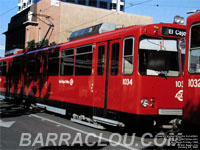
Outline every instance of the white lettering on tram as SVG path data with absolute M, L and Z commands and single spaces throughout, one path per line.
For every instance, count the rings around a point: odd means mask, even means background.
M 133 83 L 132 79 L 125 78 L 124 80 L 123 78 L 122 84 L 125 85 L 133 85 Z
M 185 37 L 186 36 L 186 32 L 181 31 L 179 30 L 175 30 L 175 34 L 180 36 Z
M 195 88 L 200 87 L 200 79 L 188 79 L 188 87 L 194 87 Z
M 183 87 L 183 81 L 176 81 L 176 87 L 180 87 L 178 88 Z
M 73 85 L 74 81 L 75 80 L 72 79 L 68 80 L 59 80 L 59 84 L 69 84 L 71 87 Z

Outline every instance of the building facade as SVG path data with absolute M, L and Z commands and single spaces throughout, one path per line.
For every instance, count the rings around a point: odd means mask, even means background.
M 6 37 L 6 51 L 16 48 L 20 48 L 22 49 L 27 47 L 27 43 L 33 40 L 36 42 L 42 41 L 44 37 L 49 40 L 49 43 L 54 42 L 58 44 L 68 41 L 68 38 L 71 32 L 84 28 L 105 22 L 108 23 L 126 26 L 135 25 L 141 25 L 149 24 L 153 22 L 153 18 L 151 17 L 129 14 L 119 11 L 119 12 L 111 10 L 103 9 L 87 6 L 70 3 L 59 1 L 59 3 L 51 3 L 54 1 L 48 0 L 42 0 L 32 5 L 11 18 L 11 22 L 9 24 L 7 33 L 5 31 Z
M 19 13 L 24 10 L 28 8 L 32 5 L 35 4 L 41 0 L 19 0 L 18 3 L 18 13 Z
M 59 3 L 59 1 L 64 2 L 77 4 L 82 5 L 94 7 L 105 9 L 111 10 L 124 11 L 124 0 L 51 0 L 51 3 Z M 18 3 L 18 13 L 29 7 L 34 4 L 35 4 L 41 0 L 19 0 Z

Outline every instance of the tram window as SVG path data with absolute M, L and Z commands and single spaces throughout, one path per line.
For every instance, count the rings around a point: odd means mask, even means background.
M 98 51 L 98 59 L 97 74 L 99 75 L 103 75 L 104 73 L 104 69 L 105 55 L 105 46 L 103 45 L 101 46 L 99 46 Z
M 6 76 L 6 74 L 7 62 L 3 62 L 3 63 L 2 76 Z
M 0 62 L 0 76 L 6 76 L 6 74 L 7 62 Z
M 36 61 L 36 75 L 39 75 L 40 73 L 40 69 L 41 65 L 40 60 L 41 56 L 39 55 L 38 54 Z
M 184 76 L 184 72 L 185 62 L 185 50 L 182 50 L 181 53 L 181 61 L 182 73 Z
M 33 76 L 35 72 L 35 58 L 32 54 L 32 56 L 28 56 L 27 59 L 27 66 L 26 67 L 28 77 L 29 76 Z
M 133 64 L 134 48 L 134 38 L 132 37 L 128 37 L 130 38 L 126 38 L 124 41 L 124 46 L 123 55 L 123 59 L 122 70 L 123 74 L 132 74 L 133 72 Z
M 191 29 L 190 42 L 189 61 L 189 72 L 192 74 L 199 74 L 200 72 L 200 24 L 198 23 L 199 24 L 194 24 Z
M 196 24 L 192 26 L 191 31 L 191 35 L 190 38 L 191 36 L 191 41 L 190 46 L 191 48 L 195 48 L 200 47 L 200 24 Z
M 111 64 L 111 75 L 117 75 L 118 74 L 119 66 L 119 43 L 115 43 L 112 45 L 112 49 Z
M 163 76 L 174 77 L 179 76 L 179 58 L 177 46 L 178 45 L 178 41 L 173 39 L 163 39 L 148 37 L 143 37 L 140 39 L 139 48 L 139 72 L 141 75 L 158 76 Z
M 42 57 L 42 62 L 43 64 L 42 69 L 42 73 L 45 77 L 47 74 L 47 57 L 48 55 L 47 54 L 43 54 Z
M 13 69 L 13 74 L 12 72 L 13 76 L 20 76 L 21 72 L 20 73 L 21 69 L 20 65 L 21 66 L 20 60 L 13 60 L 13 67 L 12 65 Z
M 61 65 L 60 70 L 61 68 L 60 75 L 63 76 L 68 76 L 73 75 L 74 57 L 74 49 L 67 49 L 62 51 L 61 52 Z
M 91 75 L 92 73 L 92 66 L 93 50 L 93 46 L 91 45 L 86 45 L 88 46 L 78 47 L 76 53 L 75 69 L 75 75 L 80 76 L 84 76 Z
M 190 57 L 189 68 L 189 72 L 193 74 L 194 72 L 194 74 L 197 73 L 199 74 L 200 72 L 200 48 L 193 50 L 190 51 Z
M 3 65 L 1 61 L 0 63 L 0 76 L 2 76 L 3 69 Z
M 59 68 L 59 51 L 51 51 L 49 52 L 48 61 L 48 75 L 51 76 L 58 76 Z

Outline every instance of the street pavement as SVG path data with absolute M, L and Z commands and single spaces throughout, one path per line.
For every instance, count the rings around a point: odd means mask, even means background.
M 30 110 L 24 109 L 21 105 L 0 99 L 0 150 L 21 149 L 84 149 L 105 149 L 116 150 L 127 149 L 131 150 L 138 149 L 155 149 L 155 142 L 155 138 L 150 138 L 151 134 L 149 133 L 140 134 L 134 133 L 127 133 L 123 130 L 115 128 L 109 128 L 105 130 L 100 130 L 89 127 L 71 122 L 70 120 L 63 116 L 58 115 L 38 109 L 34 109 Z M 159 138 L 159 140 L 156 140 L 157 143 L 162 143 L 163 138 Z

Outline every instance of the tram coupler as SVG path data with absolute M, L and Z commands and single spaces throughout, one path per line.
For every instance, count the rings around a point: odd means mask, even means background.
M 176 129 L 181 126 L 182 122 L 182 120 L 177 118 L 172 120 L 168 123 L 172 124 L 174 130 L 175 129 Z
M 180 119 L 176 119 L 178 118 L 174 119 L 170 121 L 169 120 L 169 124 L 162 125 L 162 128 L 165 129 L 173 129 L 171 130 L 177 129 L 181 126 L 182 122 L 182 120 Z

